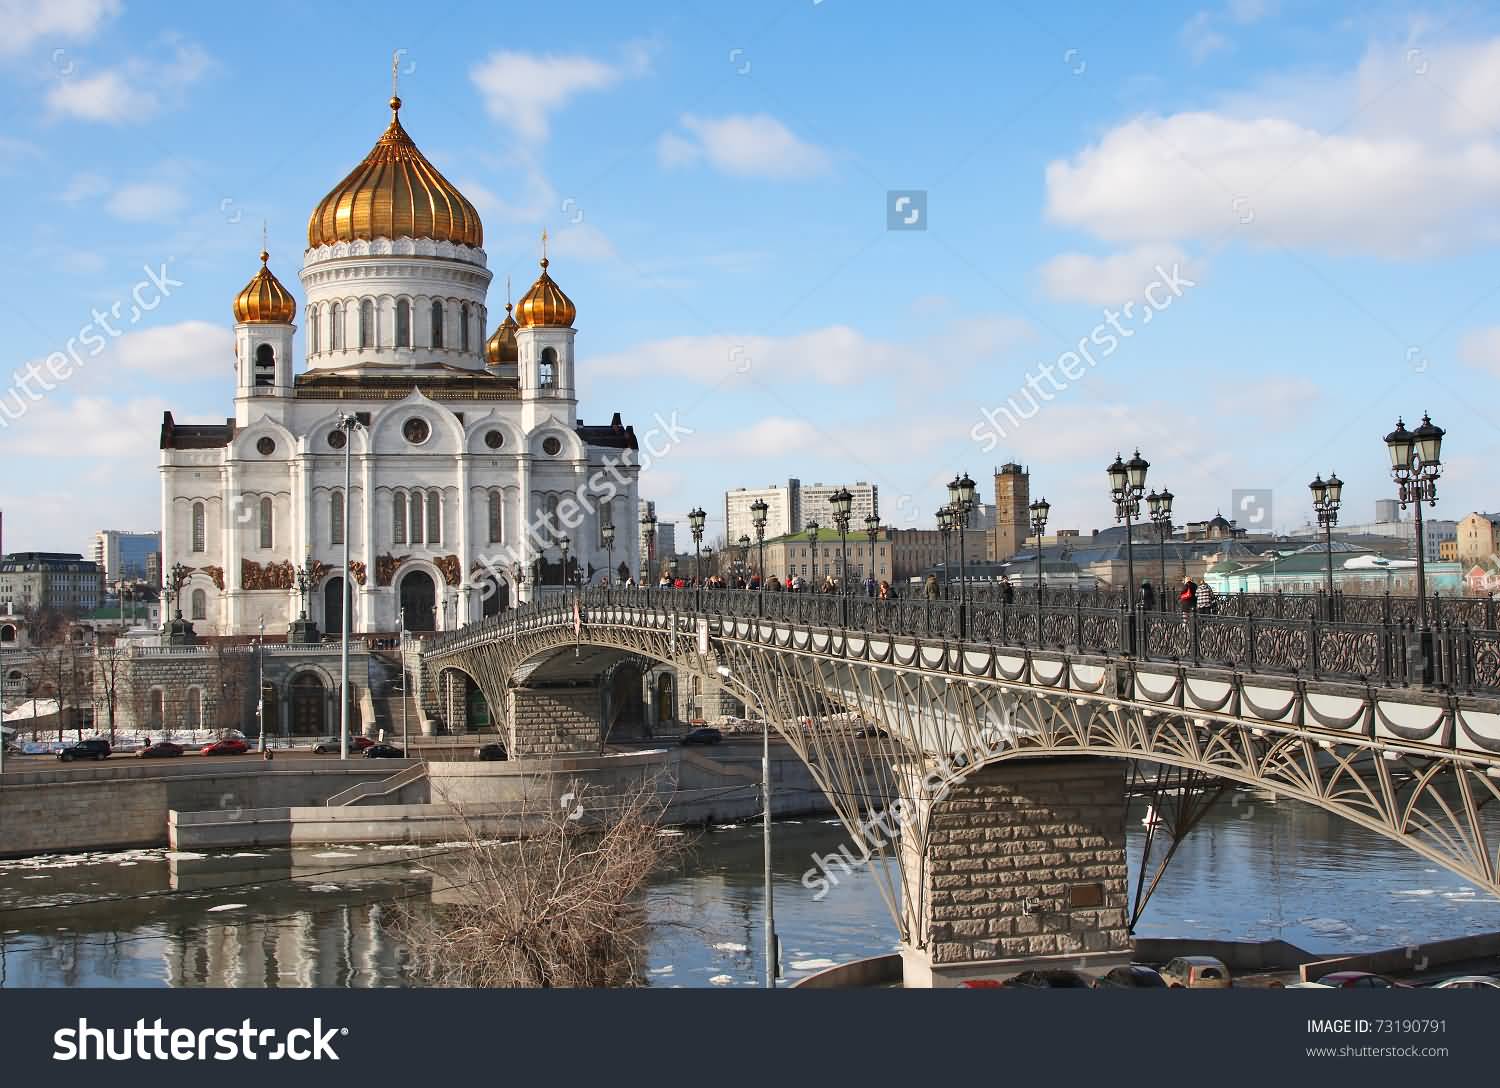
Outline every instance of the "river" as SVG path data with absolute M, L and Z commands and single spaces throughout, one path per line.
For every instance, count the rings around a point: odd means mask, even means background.
M 381 925 L 392 901 L 429 902 L 432 878 L 418 864 L 443 847 L 338 846 L 198 855 L 156 850 L 42 857 L 0 862 L 0 986 L 389 986 L 403 983 L 403 953 Z M 1358 951 L 1500 929 L 1500 903 L 1396 843 L 1312 808 L 1244 793 L 1217 807 L 1182 845 L 1137 929 L 1138 935 L 1239 939 L 1281 938 L 1316 952 Z M 758 825 L 724 825 L 698 834 L 673 870 L 657 877 L 647 897 L 651 929 L 645 977 L 651 986 L 750 986 L 759 984 L 762 925 L 761 839 Z M 820 819 L 779 822 L 775 828 L 775 909 L 788 981 L 835 962 L 894 950 L 897 935 L 872 870 L 845 876 L 821 900 L 801 881 L 814 853 L 832 853 L 846 839 L 841 827 Z M 1129 815 L 1132 883 L 1141 845 L 1139 805 Z

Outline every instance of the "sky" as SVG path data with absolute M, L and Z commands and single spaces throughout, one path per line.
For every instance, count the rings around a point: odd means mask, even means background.
M 256 270 L 264 223 L 273 270 L 296 295 L 308 212 L 368 151 L 385 126 L 394 54 L 407 132 L 482 213 L 496 317 L 509 274 L 519 296 L 533 280 L 545 227 L 554 277 L 576 303 L 580 416 L 605 423 L 613 412 L 658 439 L 640 487 L 669 521 L 702 504 L 721 533 L 724 489 L 781 482 L 875 481 L 888 524 L 930 527 L 950 477 L 1020 461 L 1051 505 L 1053 529 L 1112 525 L 1104 467 L 1137 447 L 1152 464 L 1147 485 L 1174 491 L 1179 522 L 1226 514 L 1255 529 L 1303 525 L 1314 473 L 1345 479 L 1343 522 L 1372 520 L 1375 500 L 1393 495 L 1382 438 L 1401 415 L 1413 426 L 1425 411 L 1448 430 L 1436 517 L 1500 507 L 1490 470 L 1500 449 L 1500 13 L 1483 5 L 1294 4 L 1263 0 L 1154 5 L 787 0 L 523 4 L 432 0 L 414 17 L 409 4 L 176 5 L 112 0 L 0 1 L 0 192 L 9 239 L 0 277 L 7 318 L 0 370 L 0 493 L 5 549 L 83 550 L 95 529 L 159 527 L 158 440 L 163 409 L 180 421 L 220 421 L 232 412 L 232 298 Z M 45 389 L 27 370 L 70 344 L 82 363 Z

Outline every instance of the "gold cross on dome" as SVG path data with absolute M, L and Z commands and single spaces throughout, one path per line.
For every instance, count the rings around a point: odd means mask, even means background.
M 545 226 L 541 234 L 542 254 L 544 261 L 547 257 L 547 248 L 548 234 Z
M 392 56 L 391 72 L 392 78 L 392 98 L 398 97 L 398 85 L 399 63 L 401 50 L 394 50 Z

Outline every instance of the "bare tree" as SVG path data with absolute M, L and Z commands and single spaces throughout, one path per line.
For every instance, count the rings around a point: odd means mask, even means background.
M 213 725 L 217 730 L 243 729 L 247 695 L 254 683 L 252 663 L 254 655 L 240 651 L 242 647 L 226 645 L 223 639 L 214 642 L 215 674 L 218 688 Z
M 457 896 L 457 902 L 422 910 L 398 909 L 394 929 L 410 953 L 413 976 L 433 986 L 550 988 L 640 985 L 646 919 L 642 895 L 649 879 L 677 853 L 679 839 L 658 835 L 661 805 L 655 783 L 647 781 L 632 791 L 608 796 L 587 791 L 563 795 L 563 803 L 522 817 L 523 837 L 501 843 L 484 834 L 476 814 L 462 813 L 465 845 L 449 863 L 433 870 Z
M 128 665 L 128 646 L 124 639 L 102 634 L 96 644 L 94 660 L 94 678 L 96 695 L 105 705 L 111 746 L 116 742 L 117 714 L 121 699 L 127 696 L 124 687 Z

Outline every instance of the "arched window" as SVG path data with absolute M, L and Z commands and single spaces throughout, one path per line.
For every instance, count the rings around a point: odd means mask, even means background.
M 554 389 L 556 385 L 556 373 L 557 353 L 555 349 L 549 346 L 543 349 L 539 366 L 539 378 L 538 383 L 540 388 L 546 390 Z
M 372 348 L 376 346 L 375 338 L 374 305 L 372 299 L 366 299 L 361 302 L 359 314 L 359 348 Z
M 196 620 L 205 620 L 207 616 L 207 599 L 206 592 L 200 588 L 193 590 L 191 597 L 191 619 Z
M 503 542 L 503 493 L 497 490 L 491 490 L 488 494 L 488 542 L 493 543 Z
M 201 728 L 202 722 L 202 692 L 200 688 L 192 687 L 187 690 L 184 711 L 184 723 L 186 728 L 193 729 Z
M 427 544 L 437 544 L 441 542 L 441 516 L 442 512 L 440 492 L 434 490 L 429 493 L 427 499 Z
M 342 303 L 336 302 L 331 306 L 330 323 L 330 342 L 332 350 L 339 350 L 343 348 L 344 344 L 343 326 L 344 314 Z
M 396 347 L 411 348 L 411 312 L 410 303 L 405 299 L 398 301 L 396 308 Z
M 461 351 L 466 352 L 470 351 L 470 309 L 467 303 L 462 303 L 460 311 L 460 320 Z
M 330 544 L 343 544 L 345 539 L 345 508 L 344 497 L 342 491 L 335 491 L 330 498 Z
M 310 308 L 310 322 L 309 335 L 310 353 L 315 354 L 320 351 L 320 310 L 315 306 Z
M 270 550 L 274 544 L 274 512 L 272 498 L 264 497 L 260 500 L 259 509 L 259 547 L 264 550 Z
M 274 385 L 275 377 L 275 359 L 274 350 L 270 344 L 262 343 L 256 348 L 254 371 L 254 385 L 259 386 L 269 386 Z
M 407 502 L 405 493 L 397 491 L 393 496 L 393 542 L 398 544 L 405 543 L 407 538 Z
M 424 506 L 423 493 L 419 491 L 413 491 L 409 497 L 410 511 L 409 523 L 410 529 L 410 542 L 414 544 L 424 543 Z
M 444 309 L 441 301 L 434 300 L 431 305 L 431 347 L 440 348 L 444 346 Z
M 191 551 L 200 553 L 206 551 L 205 512 L 204 503 L 193 503 L 191 514 Z

